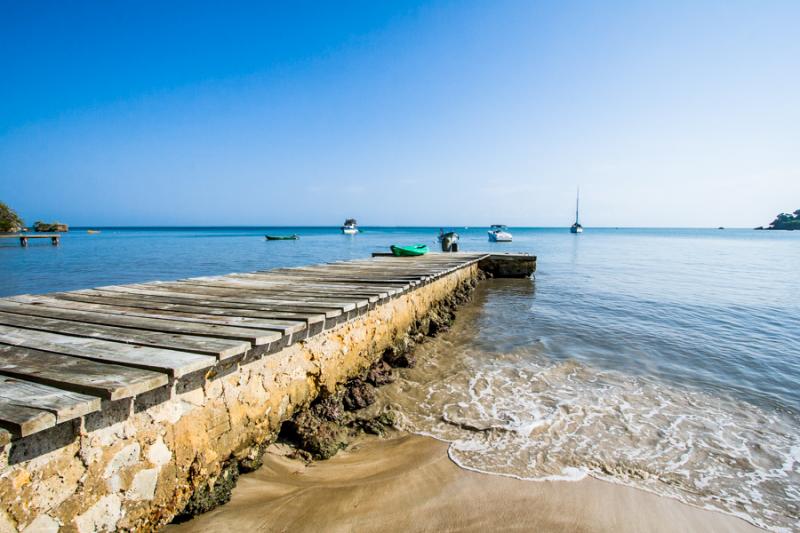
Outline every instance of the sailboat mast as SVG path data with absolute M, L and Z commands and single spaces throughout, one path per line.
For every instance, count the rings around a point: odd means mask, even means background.
M 579 218 L 579 189 L 578 187 L 576 198 L 576 216 L 575 223 L 578 224 Z

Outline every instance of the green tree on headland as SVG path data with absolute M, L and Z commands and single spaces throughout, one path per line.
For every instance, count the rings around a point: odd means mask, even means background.
M 800 208 L 792 213 L 780 213 L 771 224 L 768 229 L 783 230 L 800 230 Z
M 14 210 L 4 203 L 0 201 L 0 232 L 15 232 L 20 230 L 24 225 L 22 220 Z

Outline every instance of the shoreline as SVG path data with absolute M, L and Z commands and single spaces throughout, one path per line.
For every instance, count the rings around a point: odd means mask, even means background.
M 703 509 L 629 486 L 605 481 L 589 476 L 579 481 L 533 481 L 477 472 L 460 467 L 449 458 L 445 441 L 397 431 L 390 438 L 364 437 L 329 460 L 309 463 L 288 457 L 291 449 L 283 445 L 270 446 L 260 470 L 241 476 L 229 503 L 181 524 L 168 526 L 164 531 L 171 533 L 200 531 L 223 532 L 234 530 L 272 531 L 282 530 L 311 531 L 446 530 L 471 531 L 491 529 L 515 529 L 553 531 L 674 531 L 678 530 L 756 532 L 762 530 L 740 518 L 713 510 Z

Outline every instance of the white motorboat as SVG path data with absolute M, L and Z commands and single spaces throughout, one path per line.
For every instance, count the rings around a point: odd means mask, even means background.
M 342 233 L 347 234 L 355 234 L 359 233 L 359 229 L 357 227 L 357 221 L 354 219 L 347 219 L 344 224 L 341 228 Z
M 488 232 L 489 237 L 489 241 L 494 242 L 512 242 L 512 234 L 510 233 L 505 225 L 492 225 L 490 230 Z
M 570 232 L 574 234 L 583 233 L 583 228 L 579 221 L 579 188 L 578 190 L 576 200 L 576 211 L 575 222 L 570 228 Z

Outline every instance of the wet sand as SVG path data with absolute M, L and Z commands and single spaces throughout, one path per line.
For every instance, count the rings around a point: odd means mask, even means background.
M 272 447 L 260 471 L 240 477 L 230 503 L 183 524 L 166 528 L 168 532 L 311 531 L 490 531 L 504 530 L 569 532 L 584 531 L 673 532 L 677 531 L 740 532 L 761 530 L 735 517 L 700 509 L 635 489 L 590 478 L 577 482 L 554 481 L 534 482 L 472 472 L 460 468 L 448 459 L 446 443 L 415 435 L 400 434 L 390 439 L 365 438 L 330 460 L 309 464 L 281 455 L 281 446 Z

